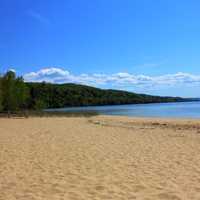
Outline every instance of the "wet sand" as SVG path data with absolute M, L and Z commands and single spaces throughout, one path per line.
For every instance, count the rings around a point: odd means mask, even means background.
M 136 199 L 141 200 L 200 200 L 200 121 L 196 120 L 186 120 L 152 119 L 104 116 L 98 116 L 89 118 L 64 118 L 66 117 L 54 118 L 4 119 L 0 119 L 0 200 L 69 200 L 119 200 L 132 200 Z

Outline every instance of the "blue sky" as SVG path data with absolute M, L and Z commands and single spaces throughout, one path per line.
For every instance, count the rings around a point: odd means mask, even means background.
M 23 75 L 27 81 L 41 81 L 43 80 L 53 82 L 73 82 L 86 84 L 104 88 L 110 88 L 123 89 L 143 93 L 162 95 L 185 96 L 199 96 L 200 76 L 200 11 L 199 13 L 200 3 L 198 0 L 106 0 L 60 0 L 56 1 L 50 0 L 0 0 L 0 71 L 3 72 L 11 68 L 16 70 L 17 74 Z

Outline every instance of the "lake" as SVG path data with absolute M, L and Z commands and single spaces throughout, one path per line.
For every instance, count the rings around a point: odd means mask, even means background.
M 107 115 L 118 115 L 122 116 L 141 117 L 152 117 L 173 118 L 200 118 L 200 101 L 195 101 L 197 102 L 187 102 L 167 103 L 163 103 L 141 104 L 122 105 L 104 106 L 98 106 L 76 107 L 65 108 L 53 109 L 48 109 L 48 111 L 73 112 L 96 112 L 100 114 Z

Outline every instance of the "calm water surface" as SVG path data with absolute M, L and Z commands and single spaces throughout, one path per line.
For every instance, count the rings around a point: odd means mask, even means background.
M 200 118 L 200 102 L 196 101 L 198 102 L 190 102 L 168 103 L 164 103 L 146 104 L 126 105 L 104 106 L 99 106 L 77 107 L 66 108 L 54 109 L 50 109 L 47 111 L 51 111 L 74 112 L 96 112 L 100 114 L 107 115 L 119 115 L 123 116 L 142 117 L 153 117 L 174 118 Z

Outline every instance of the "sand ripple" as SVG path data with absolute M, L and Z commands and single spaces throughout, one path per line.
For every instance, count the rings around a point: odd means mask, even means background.
M 177 120 L 141 119 L 134 119 L 122 117 L 110 117 L 101 116 L 90 118 L 40 118 L 18 119 L 0 119 L 0 200 L 49 200 L 54 199 L 65 200 L 83 200 L 90 199 L 95 200 L 128 199 L 132 200 L 136 199 L 141 200 L 200 200 L 200 126 L 199 121 Z

